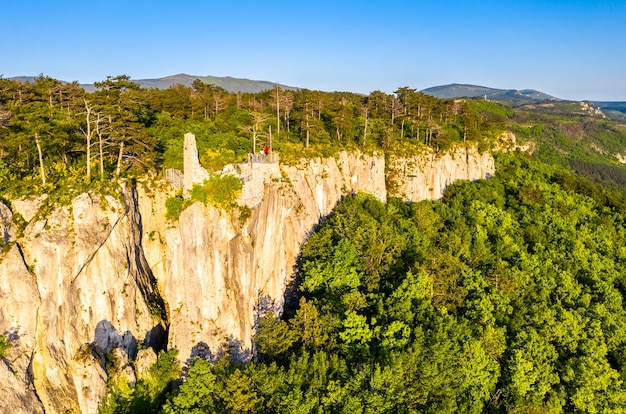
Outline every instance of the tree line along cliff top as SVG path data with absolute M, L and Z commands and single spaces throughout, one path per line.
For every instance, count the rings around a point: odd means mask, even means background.
M 244 161 L 248 153 L 261 151 L 272 139 L 272 149 L 281 153 L 281 162 L 293 162 L 303 157 L 328 156 L 345 149 L 411 154 L 428 147 L 441 152 L 454 145 L 477 144 L 482 151 L 497 147 L 503 132 L 512 131 L 522 140 L 539 142 L 537 153 L 546 160 L 563 163 L 559 155 L 572 156 L 580 161 L 618 165 L 616 154 L 623 153 L 624 128 L 613 122 L 574 112 L 551 113 L 530 109 L 513 109 L 503 104 L 479 99 L 438 99 L 407 87 L 400 87 L 392 95 L 376 90 L 365 96 L 348 92 L 322 92 L 303 89 L 283 90 L 280 86 L 258 93 L 232 93 L 214 85 L 197 80 L 189 87 L 178 84 L 163 90 L 142 88 L 124 75 L 94 83 L 96 91 L 88 92 L 76 83 L 66 83 L 41 75 L 29 83 L 0 78 L 0 186 L 8 194 L 50 192 L 59 187 L 85 188 L 122 176 L 134 176 L 158 172 L 163 168 L 182 168 L 184 135 L 186 131 L 196 134 L 201 165 L 210 171 L 220 170 L 225 164 Z

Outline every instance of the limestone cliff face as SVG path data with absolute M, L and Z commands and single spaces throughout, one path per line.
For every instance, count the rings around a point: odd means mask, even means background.
M 446 186 L 456 179 L 482 179 L 494 173 L 493 157 L 466 149 L 445 155 L 386 160 L 383 156 L 343 153 L 333 158 L 307 160 L 293 166 L 259 163 L 234 166 L 228 170 L 245 180 L 239 204 L 250 209 L 251 215 L 242 222 L 237 211 L 225 211 L 196 202 L 182 212 L 177 222 L 165 220 L 165 199 L 175 191 L 165 185 L 157 189 L 140 185 L 121 189 L 121 197 L 108 197 L 85 194 L 73 200 L 70 206 L 37 215 L 38 200 L 12 202 L 12 211 L 0 204 L 0 230 L 5 248 L 0 259 L 0 333 L 10 337 L 14 346 L 0 366 L 0 379 L 0 391 L 11 397 L 0 400 L 0 412 L 95 412 L 105 389 L 104 354 L 120 349 L 132 359 L 136 356 L 138 340 L 156 348 L 178 348 L 181 361 L 197 356 L 213 358 L 226 351 L 243 361 L 251 357 L 254 328 L 258 316 L 270 310 L 282 312 L 286 288 L 291 279 L 301 245 L 322 219 L 329 214 L 343 196 L 363 190 L 384 201 L 389 195 L 411 200 L 440 197 Z M 17 233 L 14 217 L 18 212 L 27 222 L 22 234 Z
M 140 216 L 135 208 L 137 204 L 133 189 L 125 190 L 124 201 L 109 197 L 95 197 L 85 194 L 73 200 L 70 206 L 54 210 L 42 217 L 33 217 L 24 230 L 24 235 L 11 242 L 9 253 L 3 256 L 0 275 L 3 303 L 0 330 L 13 334 L 14 349 L 20 352 L 19 363 L 11 367 L 17 379 L 25 379 L 21 390 L 28 391 L 34 386 L 37 398 L 28 392 L 30 407 L 23 403 L 22 412 L 32 412 L 31 407 L 41 407 L 47 412 L 95 412 L 105 389 L 104 355 L 115 348 L 122 348 L 128 355 L 135 356 L 138 339 L 158 346 L 161 321 L 152 310 L 161 300 L 155 288 L 150 269 L 142 252 Z M 15 410 L 6 400 L 0 400 L 0 411 Z
M 43 407 L 34 391 L 33 380 L 29 368 L 34 350 L 37 330 L 37 309 L 40 303 L 36 280 L 35 276 L 31 273 L 26 265 L 19 245 L 15 244 L 16 236 L 16 227 L 13 223 L 13 214 L 5 204 L 0 204 L 0 229 L 5 249 L 0 264 L 0 333 L 7 337 L 12 346 L 7 352 L 6 359 L 0 362 L 0 393 L 3 397 L 0 401 L 0 411 L 5 412 L 30 413 L 43 413 Z
M 419 156 L 392 159 L 389 166 L 388 181 L 390 185 L 389 191 L 392 196 L 400 198 L 406 201 L 416 201 L 430 199 L 435 200 L 441 198 L 446 188 L 458 180 L 472 180 L 491 177 L 495 171 L 494 158 L 488 153 L 480 153 L 474 148 L 457 148 L 443 154 L 436 154 L 431 151 L 426 151 Z
M 321 218 L 329 214 L 343 195 L 358 191 L 366 191 L 386 200 L 384 165 L 384 158 L 364 155 L 355 157 L 343 152 L 338 158 L 308 160 L 296 166 L 283 166 L 281 171 L 278 164 L 257 164 L 240 166 L 242 175 L 247 181 L 240 201 L 252 210 L 252 218 L 243 224 L 226 212 L 196 203 L 181 213 L 179 222 L 166 231 L 167 267 L 164 293 L 170 308 L 169 345 L 177 348 L 182 356 L 205 356 L 214 357 L 225 351 L 242 360 L 249 359 L 252 348 L 253 327 L 260 312 L 271 310 L 281 313 L 287 280 L 292 274 L 301 244 Z

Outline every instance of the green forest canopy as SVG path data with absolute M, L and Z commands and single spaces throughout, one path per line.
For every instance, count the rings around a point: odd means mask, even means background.
M 259 357 L 249 364 L 235 363 L 225 356 L 215 365 L 199 358 L 192 364 L 181 386 L 152 407 L 153 412 L 178 413 L 198 412 L 301 413 L 351 412 L 356 413 L 394 413 L 427 412 L 437 413 L 622 412 L 626 409 L 626 310 L 623 303 L 626 292 L 626 202 L 623 191 L 611 190 L 566 170 L 511 154 L 498 156 L 497 174 L 491 179 L 453 184 L 442 200 L 408 204 L 393 198 L 386 205 L 363 193 L 346 197 L 303 247 L 299 264 L 300 296 L 299 307 L 278 320 L 271 313 L 261 318 L 255 340 Z

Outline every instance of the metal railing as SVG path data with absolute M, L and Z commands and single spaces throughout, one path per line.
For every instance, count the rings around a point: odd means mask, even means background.
M 278 153 L 271 152 L 267 154 L 263 153 L 254 154 L 249 152 L 248 156 L 248 163 L 257 163 L 270 164 L 279 162 L 279 158 Z

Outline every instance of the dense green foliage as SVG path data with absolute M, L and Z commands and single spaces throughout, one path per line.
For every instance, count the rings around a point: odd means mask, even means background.
M 598 118 L 576 102 L 558 102 L 512 109 L 502 104 L 478 99 L 455 100 L 434 98 L 408 87 L 400 87 L 391 95 L 376 90 L 366 96 L 345 92 L 326 92 L 306 90 L 283 90 L 279 87 L 258 93 L 233 93 L 198 80 L 190 87 L 176 85 L 164 90 L 142 88 L 123 75 L 95 83 L 96 91 L 88 93 L 76 83 L 67 84 L 42 75 L 30 83 L 0 78 L 0 190 L 8 194 L 20 195 L 60 192 L 66 197 L 87 191 L 95 182 L 112 183 L 111 178 L 158 173 L 161 168 L 182 168 L 183 134 L 189 132 L 196 134 L 201 164 L 210 171 L 217 171 L 226 164 L 244 161 L 249 152 L 260 150 L 271 141 L 273 149 L 281 152 L 281 162 L 292 162 L 304 156 L 331 155 L 342 149 L 359 149 L 363 151 L 387 151 L 395 154 L 414 153 L 417 147 L 426 145 L 439 150 L 467 141 L 478 144 L 481 149 L 496 147 L 504 130 L 514 131 L 520 144 L 533 143 L 536 157 L 546 162 L 567 165 L 572 159 L 584 162 L 590 177 L 601 175 L 594 168 L 603 169 L 607 164 L 622 170 L 616 155 L 623 153 L 626 129 L 614 122 Z
M 404 203 L 393 199 L 386 205 L 362 194 L 344 199 L 303 249 L 300 268 L 302 298 L 296 313 L 286 320 L 276 320 L 271 314 L 261 319 L 257 337 L 260 360 L 244 366 L 223 360 L 214 367 L 199 359 L 190 369 L 186 383 L 166 402 L 167 413 L 198 412 L 349 412 L 360 413 L 405 412 L 622 412 L 626 407 L 626 310 L 622 301 L 626 290 L 626 212 L 623 193 L 612 191 L 560 169 L 506 155 L 502 157 L 496 178 L 475 183 L 455 183 L 441 202 Z
M 116 360 L 111 360 L 111 355 L 107 356 L 107 371 L 108 375 L 107 394 L 101 403 L 99 409 L 99 414 L 136 413 L 148 414 L 161 412 L 161 406 L 166 402 L 166 393 L 171 385 L 172 381 L 176 380 L 181 374 L 180 367 L 176 361 L 177 351 L 175 350 L 160 354 L 155 364 L 151 366 L 148 372 L 133 385 L 129 384 L 127 377 L 119 377 L 115 371 Z

